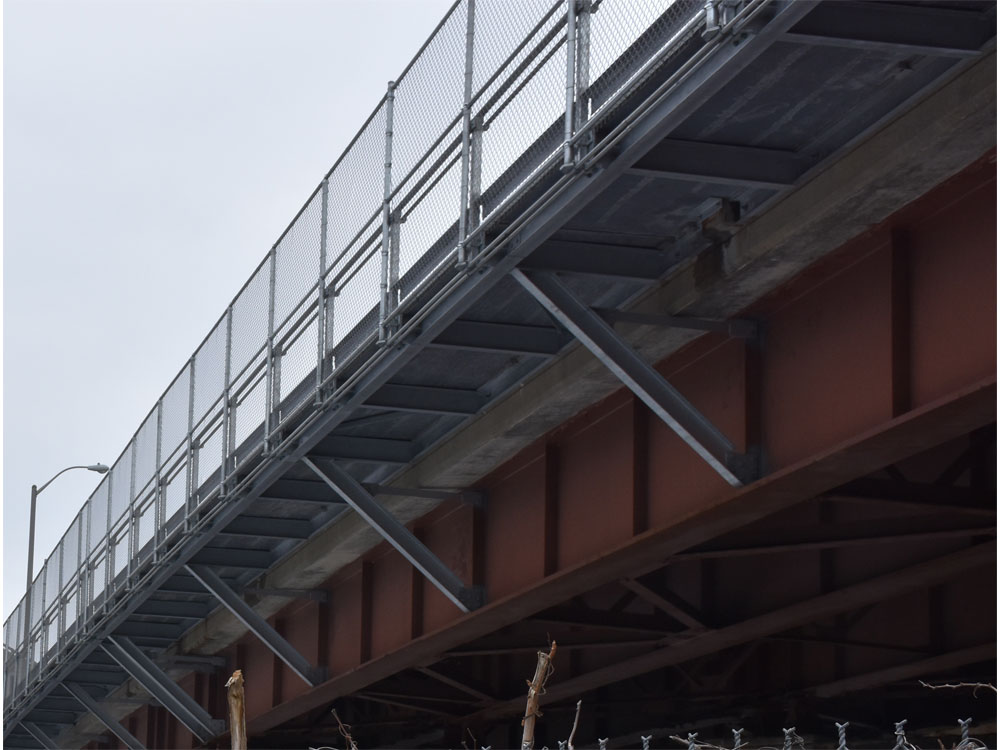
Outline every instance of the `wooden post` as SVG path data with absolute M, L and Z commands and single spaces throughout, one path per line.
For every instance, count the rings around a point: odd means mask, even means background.
M 525 715 L 523 721 L 522 750 L 533 747 L 536 718 L 540 715 L 538 709 L 540 696 L 543 691 L 544 685 L 551 673 L 551 664 L 556 651 L 556 642 L 552 641 L 549 653 L 539 651 L 535 674 L 529 685 L 528 695 Z
M 247 750 L 247 741 L 245 717 L 244 682 L 242 671 L 237 669 L 227 682 L 231 743 L 232 750 Z

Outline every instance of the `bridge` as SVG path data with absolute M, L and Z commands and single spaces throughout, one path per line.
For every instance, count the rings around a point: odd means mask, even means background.
M 342 742 L 333 707 L 363 747 L 519 746 L 526 688 L 538 648 L 559 644 L 536 735 L 538 747 L 567 737 L 582 698 L 578 743 L 638 746 L 640 737 L 744 725 L 763 741 L 793 723 L 808 740 L 849 717 L 863 742 L 885 741 L 878 728 L 905 716 L 932 736 L 967 708 L 970 696 L 922 689 L 916 680 L 993 681 L 995 670 L 996 459 L 995 3 L 774 0 L 533 0 L 458 0 L 152 408 L 4 625 L 4 734 L 6 747 L 228 747 L 224 682 L 235 667 L 244 670 L 250 747 L 314 747 Z M 995 710 L 981 701 L 976 719 L 995 740 Z

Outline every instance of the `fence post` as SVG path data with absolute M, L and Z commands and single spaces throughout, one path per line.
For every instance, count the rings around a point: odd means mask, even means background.
M 190 531 L 191 525 L 191 518 L 194 507 L 195 486 L 197 479 L 197 452 L 198 448 L 194 439 L 194 403 L 196 391 L 196 358 L 193 354 L 189 361 L 189 390 L 187 434 L 188 442 L 187 450 L 186 483 L 184 522 L 184 532 Z
M 572 150 L 572 141 L 574 130 L 574 107 L 575 94 L 577 26 L 576 19 L 576 6 L 577 0 L 567 0 L 567 26 L 566 59 L 565 111 L 564 122 L 563 159 L 562 171 L 567 171 L 573 168 L 574 161 Z
M 227 493 L 228 467 L 228 458 L 231 454 L 230 447 L 231 431 L 231 363 L 233 307 L 231 303 L 226 310 L 226 335 L 223 390 L 222 395 L 222 409 L 221 414 L 222 422 L 220 427 L 221 433 L 220 488 L 220 497 L 225 497 Z
M 578 133 L 589 119 L 589 106 L 590 102 L 589 89 L 590 53 L 591 29 L 591 17 L 593 0 L 580 0 L 580 5 L 577 23 L 576 100 L 575 125 Z M 594 142 L 594 131 L 590 129 L 585 137 L 586 142 L 577 144 L 577 155 L 584 153 L 590 149 Z
M 327 315 L 328 311 L 325 278 L 327 262 L 328 192 L 328 178 L 323 179 L 321 193 L 321 216 L 320 239 L 320 251 L 318 279 L 317 314 L 317 334 L 318 340 L 317 355 L 315 404 L 319 405 L 322 401 L 322 386 L 324 378 L 324 363 L 327 345 Z
M 264 447 L 264 455 L 269 454 L 271 447 L 271 434 L 273 427 L 273 420 L 272 411 L 275 405 L 274 392 L 274 361 L 275 357 L 274 344 L 275 309 L 276 257 L 276 246 L 272 246 L 269 255 L 269 290 L 268 313 L 268 330 L 265 357 L 265 388 Z
M 380 296 L 378 338 L 378 343 L 383 344 L 387 337 L 388 303 L 389 265 L 389 256 L 391 240 L 390 226 L 391 222 L 390 201 L 392 186 L 392 153 L 394 92 L 396 85 L 394 81 L 388 81 L 386 106 L 385 149 L 384 176 L 384 194 L 382 216 L 382 234 L 381 257 Z
M 155 565 L 160 557 L 160 547 L 164 536 L 163 529 L 165 522 L 165 502 L 161 475 L 162 453 L 163 405 L 162 395 L 157 404 L 157 418 L 154 479 L 155 494 L 154 529 L 152 559 Z
M 461 183 L 460 193 L 459 236 L 457 266 L 462 267 L 467 263 L 467 249 L 466 244 L 469 228 L 469 214 L 471 210 L 470 191 L 471 143 L 471 107 L 473 76 L 474 53 L 475 0 L 467 0 L 466 47 L 464 79 L 464 93 L 462 113 L 463 130 L 462 136 Z

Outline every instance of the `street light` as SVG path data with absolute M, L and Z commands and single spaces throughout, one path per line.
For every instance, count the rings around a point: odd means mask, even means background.
M 31 489 L 31 497 L 27 570 L 27 579 L 25 599 L 24 626 L 24 645 L 27 650 L 30 631 L 31 592 L 33 572 L 33 563 L 35 532 L 36 500 L 38 495 L 63 473 L 73 469 L 84 469 L 102 474 L 109 472 L 109 467 L 100 463 L 90 465 L 69 466 L 60 471 L 40 487 L 33 485 Z

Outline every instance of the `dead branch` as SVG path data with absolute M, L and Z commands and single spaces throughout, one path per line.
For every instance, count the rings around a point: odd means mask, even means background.
M 574 720 L 567 744 L 568 750 L 574 750 L 573 741 L 576 733 L 582 705 L 582 698 L 577 704 Z
M 970 683 L 961 682 L 959 683 L 946 683 L 935 685 L 930 684 L 920 679 L 919 684 L 924 687 L 932 690 L 943 689 L 950 689 L 973 688 L 973 697 L 977 697 L 977 691 L 983 687 L 997 693 L 997 688 L 991 683 L 980 683 L 982 682 Z
M 347 750 L 359 750 L 350 733 L 350 726 L 343 723 L 338 714 L 335 708 L 330 711 L 337 722 L 340 734 L 345 738 L 347 745 Z
M 533 745 L 535 725 L 537 717 L 541 715 L 538 710 L 540 697 L 544 692 L 545 683 L 553 672 L 552 663 L 557 647 L 556 641 L 551 641 L 549 654 L 539 651 L 535 673 L 532 680 L 528 684 L 528 693 L 525 716 L 521 723 L 524 728 L 522 738 L 522 748 L 531 748 Z
M 231 744 L 232 750 L 247 750 L 247 741 L 245 715 L 245 703 L 244 680 L 241 669 L 236 669 L 225 685 L 227 690 L 230 724 Z

